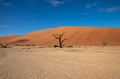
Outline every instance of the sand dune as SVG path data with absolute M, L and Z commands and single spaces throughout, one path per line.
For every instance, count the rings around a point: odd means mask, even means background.
M 65 26 L 67 27 L 62 27 L 50 29 L 42 30 L 34 32 L 20 36 L 12 36 L 12 38 L 8 37 L 0 37 L 0 43 L 6 43 L 12 45 L 18 44 L 19 45 L 33 45 L 31 44 L 38 45 L 52 46 L 59 43 L 57 41 L 52 35 L 52 34 L 63 33 L 64 31 L 65 35 L 62 37 L 67 39 L 64 43 L 64 45 L 72 45 L 76 46 L 85 45 L 102 45 L 103 42 L 106 42 L 108 46 L 109 45 L 115 46 L 116 45 L 120 45 L 120 28 L 104 28 L 88 27 L 69 27 Z
M 120 79 L 120 47 L 89 47 L 73 48 L 67 49 L 69 48 L 58 49 L 60 48 L 45 48 L 27 47 L 16 47 L 14 48 L 8 48 L 4 49 L 0 48 L 0 79 Z

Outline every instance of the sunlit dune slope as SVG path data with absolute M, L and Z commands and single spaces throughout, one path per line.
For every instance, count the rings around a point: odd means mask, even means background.
M 65 33 L 63 37 L 63 38 L 67 39 L 64 43 L 64 45 L 73 45 L 77 46 L 84 45 L 103 45 L 103 43 L 107 43 L 107 45 L 120 45 L 120 28 L 105 28 L 89 27 L 77 27 L 79 26 L 75 27 L 71 26 L 70 27 L 66 26 L 62 27 L 54 28 L 50 29 L 42 30 L 34 32 L 20 36 L 12 36 L 0 37 L 0 43 L 12 45 L 32 45 L 51 46 L 57 44 L 58 44 L 58 40 L 57 40 L 51 35 L 54 34 L 58 34 Z

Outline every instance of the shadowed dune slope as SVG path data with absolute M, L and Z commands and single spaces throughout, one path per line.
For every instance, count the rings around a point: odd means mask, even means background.
M 68 39 L 64 42 L 64 45 L 73 45 L 77 46 L 84 45 L 103 45 L 103 43 L 107 43 L 107 45 L 120 45 L 120 28 L 105 28 L 89 27 L 70 27 L 66 26 L 65 28 L 65 26 L 63 27 L 54 28 L 50 29 L 42 30 L 34 32 L 20 36 L 12 36 L 0 37 L 0 43 L 4 44 L 17 45 L 15 44 L 22 45 L 32 45 L 51 46 L 57 44 L 58 44 L 58 40 L 57 40 L 51 35 L 54 34 L 65 33 L 63 37 L 64 40 L 64 38 Z
M 0 37 L 0 43 L 3 44 L 10 44 L 8 43 L 12 42 L 12 40 L 17 38 L 18 37 L 20 36 L 12 35 L 10 36 L 8 36 Z

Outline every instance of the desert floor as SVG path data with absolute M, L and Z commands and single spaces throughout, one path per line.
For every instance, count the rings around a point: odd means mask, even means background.
M 120 79 L 120 46 L 102 47 L 96 47 L 88 46 L 90 47 L 72 48 L 61 48 L 63 49 L 55 48 L 47 48 L 29 47 L 22 47 L 4 48 L 0 48 L 0 79 Z

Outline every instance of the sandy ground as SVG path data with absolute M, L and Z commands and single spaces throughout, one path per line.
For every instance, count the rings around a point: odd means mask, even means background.
M 29 47 L 23 47 L 5 48 L 0 48 L 0 79 L 120 79 L 120 47 L 115 46 L 113 47 L 90 47 L 72 48 L 65 48 L 61 49 L 57 48 L 40 48 L 30 47 L 30 49 L 26 49 Z

